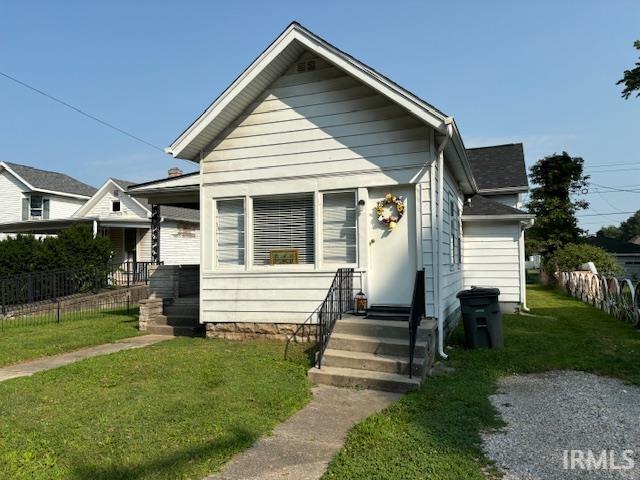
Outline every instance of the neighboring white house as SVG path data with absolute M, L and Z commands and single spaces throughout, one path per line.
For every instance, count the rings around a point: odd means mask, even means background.
M 145 200 L 131 198 L 125 190 L 135 182 L 110 178 L 97 190 L 65 176 L 23 166 L 19 171 L 32 180 L 39 178 L 51 185 L 52 179 L 60 178 L 58 189 L 65 182 L 77 189 L 79 184 L 90 194 L 72 202 L 67 198 L 58 199 L 59 195 L 47 194 L 35 203 L 33 190 L 23 194 L 22 201 L 14 202 L 18 206 L 22 205 L 22 214 L 10 211 L 5 205 L 0 205 L 0 211 L 3 221 L 0 225 L 0 232 L 39 234 L 54 234 L 74 224 L 83 223 L 92 226 L 96 235 L 106 236 L 112 241 L 114 248 L 113 262 L 153 262 L 151 225 L 152 207 Z M 171 206 L 162 206 L 159 211 L 160 225 L 158 240 L 161 255 L 157 260 L 169 265 L 182 263 L 198 264 L 200 252 L 199 213 L 197 209 Z M 8 173 L 2 172 L 1 181 L 11 178 Z M 37 178 L 33 172 L 39 172 Z M 40 210 L 34 208 L 41 205 Z M 12 198 L 18 194 L 12 193 Z
M 152 243 L 151 224 L 152 206 L 142 199 L 134 199 L 125 190 L 135 182 L 110 178 L 102 186 L 91 199 L 84 204 L 72 217 L 79 219 L 95 219 L 98 223 L 100 235 L 109 237 L 114 245 L 114 262 L 136 261 L 141 262 L 152 262 L 151 247 Z M 195 209 L 167 206 L 162 206 L 160 210 L 161 224 L 159 243 L 161 247 L 161 256 L 159 260 L 168 265 L 181 264 L 198 264 L 200 247 L 199 211 Z
M 7 162 L 0 162 L 0 223 L 12 223 L 26 221 L 38 221 L 63 218 L 69 217 L 95 193 L 96 189 L 65 174 L 43 170 L 24 165 Z M 5 238 L 7 233 L 0 233 L 0 239 Z
M 520 193 L 528 190 L 523 160 L 503 162 L 492 182 L 483 180 L 483 157 L 502 159 L 501 147 L 490 147 L 487 155 L 466 149 L 454 119 L 294 22 L 166 149 L 172 156 L 200 163 L 199 182 L 165 179 L 128 189 L 131 194 L 155 204 L 200 203 L 201 236 L 199 321 L 206 324 L 208 336 L 236 332 L 227 336 L 282 333 L 318 321 L 318 311 L 339 268 L 353 267 L 355 291 L 363 290 L 370 305 L 399 312 L 409 310 L 417 272 L 424 271 L 424 305 L 427 315 L 437 323 L 438 349 L 444 357 L 444 340 L 461 315 L 456 294 L 467 285 L 492 285 L 504 289 L 504 307 L 512 311 L 525 302 L 522 230 L 533 217 L 518 209 Z M 343 331 L 331 340 L 343 339 L 342 347 L 329 343 L 334 365 L 380 365 L 393 369 L 400 364 L 406 373 L 406 358 L 371 358 L 375 352 L 399 352 L 407 348 L 402 341 L 376 337 L 374 344 L 360 336 L 384 332 L 405 339 L 406 333 L 389 324 L 370 322 L 349 326 L 362 333 L 346 348 Z M 336 384 L 368 384 L 360 366 L 333 372 Z M 395 377 L 385 377 L 390 382 L 401 382 Z

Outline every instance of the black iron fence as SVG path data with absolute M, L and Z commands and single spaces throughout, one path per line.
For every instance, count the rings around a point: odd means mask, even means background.
M 316 367 L 321 369 L 322 358 L 327 346 L 330 337 L 337 320 L 341 318 L 343 314 L 353 310 L 354 305 L 353 284 L 354 268 L 341 268 L 337 272 L 325 299 L 317 311 L 318 323 L 318 351 L 316 357 Z
M 107 311 L 122 311 L 131 313 L 139 301 L 147 296 L 150 262 L 126 262 L 115 264 L 21 274 L 0 278 L 0 328 L 22 325 L 34 325 L 69 320 Z

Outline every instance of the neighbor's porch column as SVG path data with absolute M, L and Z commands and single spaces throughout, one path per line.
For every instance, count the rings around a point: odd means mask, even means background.
M 160 205 L 152 205 L 151 208 L 151 261 L 154 263 L 160 263 L 160 223 L 161 219 L 160 214 Z

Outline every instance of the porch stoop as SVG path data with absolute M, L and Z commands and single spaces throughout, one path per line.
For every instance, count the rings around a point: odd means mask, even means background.
M 313 367 L 308 374 L 314 383 L 345 387 L 356 387 L 403 393 L 419 388 L 432 366 L 435 353 L 435 341 L 436 321 L 429 319 L 423 320 L 418 330 L 415 353 L 412 378 L 409 378 L 409 323 L 386 312 L 381 320 L 377 314 L 374 319 L 345 314 L 336 323 L 323 357 L 320 369 Z M 404 311 L 399 314 L 404 317 Z
M 203 325 L 199 323 L 199 297 L 182 297 L 163 302 L 162 314 L 153 316 L 146 325 L 146 333 L 176 336 L 203 336 L 205 330 Z

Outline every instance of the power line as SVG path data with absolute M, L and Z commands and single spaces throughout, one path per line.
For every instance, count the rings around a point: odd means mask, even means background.
M 638 193 L 639 191 L 640 190 L 632 189 L 623 189 L 611 186 L 608 186 L 600 184 L 594 183 L 590 183 L 595 186 L 600 188 L 604 188 L 608 189 L 612 191 L 621 192 Z M 631 188 L 634 185 L 630 185 Z
M 586 217 L 589 216 L 604 216 L 617 215 L 628 214 L 632 214 L 637 213 L 634 211 L 621 211 L 617 212 L 598 213 L 588 214 L 581 214 L 579 213 L 575 215 L 580 216 Z
M 76 112 L 105 126 L 129 137 L 150 147 L 164 152 L 164 149 L 145 140 L 114 125 L 103 120 L 80 109 L 56 97 L 28 84 L 12 76 L 0 71 L 0 75 L 26 88 L 31 90 Z
M 636 165 L 639 163 L 637 162 L 625 162 L 623 163 L 618 163 L 600 164 L 591 165 L 593 164 L 586 164 L 585 167 L 588 168 L 593 168 L 606 167 L 617 166 Z
M 593 171 L 590 173 L 596 174 L 603 173 L 616 172 L 620 172 L 635 171 L 640 170 L 640 168 L 622 168 L 620 169 L 599 170 Z

